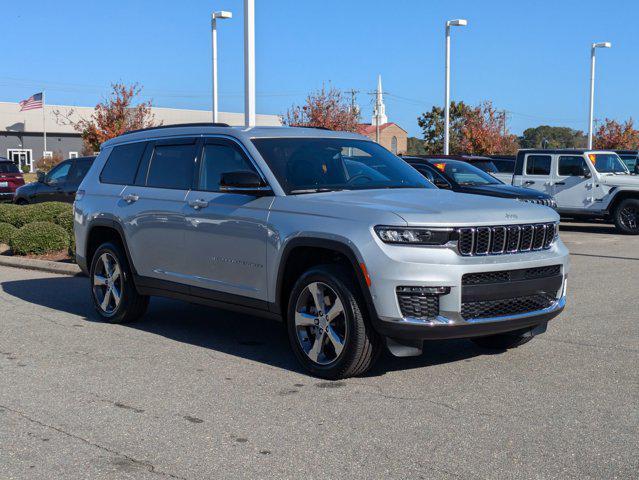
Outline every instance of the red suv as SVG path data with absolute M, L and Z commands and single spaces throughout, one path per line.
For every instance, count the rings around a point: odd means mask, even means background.
M 17 165 L 13 162 L 5 158 L 0 157 L 0 201 L 12 201 L 17 188 L 25 184 L 24 178 Z

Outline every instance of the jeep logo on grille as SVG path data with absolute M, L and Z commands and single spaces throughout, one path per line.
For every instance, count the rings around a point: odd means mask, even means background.
M 505 216 L 506 219 L 509 220 L 514 220 L 518 219 L 518 215 L 509 213 L 506 213 Z

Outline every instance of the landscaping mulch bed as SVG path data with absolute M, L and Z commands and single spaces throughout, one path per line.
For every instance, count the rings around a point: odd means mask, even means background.
M 51 252 L 46 254 L 38 255 L 30 254 L 32 255 L 16 256 L 16 257 L 33 259 L 40 260 L 52 261 L 66 263 L 75 263 L 73 258 L 69 256 L 68 252 L 65 250 L 55 252 Z M 0 244 L 0 255 L 7 256 L 14 256 L 9 246 L 4 244 Z

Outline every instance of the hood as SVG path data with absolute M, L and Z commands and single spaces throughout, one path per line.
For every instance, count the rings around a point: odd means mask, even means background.
M 615 187 L 613 186 L 624 187 L 633 187 L 639 189 L 639 175 L 623 174 L 619 175 L 611 174 L 607 174 L 601 175 L 600 173 L 599 178 L 599 182 L 608 186 Z
M 548 207 L 508 199 L 466 194 L 436 189 L 385 189 L 381 190 L 368 190 L 332 192 L 279 197 L 283 201 L 275 203 L 274 208 L 305 213 L 314 213 L 320 215 L 379 223 L 388 220 L 390 214 L 401 217 L 408 225 L 451 226 L 501 225 L 558 221 L 559 217 L 555 211 Z
M 504 184 L 498 184 L 496 185 L 461 186 L 458 190 L 459 192 L 507 198 L 538 199 L 547 199 L 551 198 L 549 195 L 532 189 Z

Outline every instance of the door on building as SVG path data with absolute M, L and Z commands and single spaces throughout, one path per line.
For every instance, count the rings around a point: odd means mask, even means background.
M 29 172 L 33 171 L 32 153 L 32 149 L 8 149 L 7 153 L 8 158 L 14 162 L 19 167 L 22 172 L 25 166 L 27 167 Z

